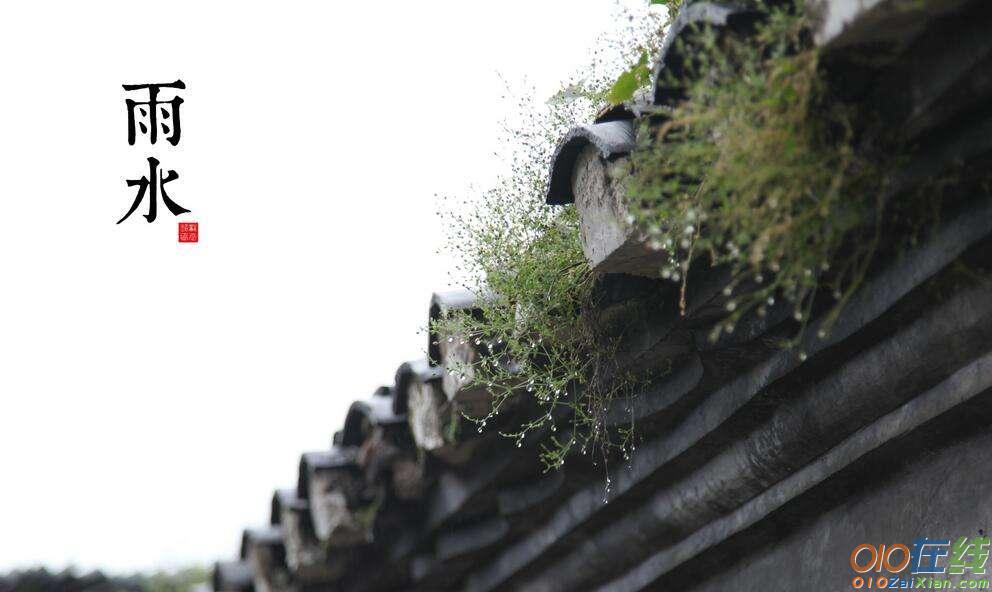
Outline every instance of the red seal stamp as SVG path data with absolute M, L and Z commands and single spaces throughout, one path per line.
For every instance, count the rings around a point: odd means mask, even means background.
M 198 222 L 178 222 L 178 242 L 183 243 L 198 243 Z

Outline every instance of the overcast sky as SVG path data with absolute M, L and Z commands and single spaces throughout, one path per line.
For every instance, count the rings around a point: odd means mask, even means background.
M 3 209 L 0 245 L 0 570 L 41 564 L 125 571 L 179 566 L 235 556 L 241 528 L 266 521 L 272 488 L 294 485 L 300 452 L 327 447 L 350 402 L 391 381 L 397 364 L 423 354 L 428 297 L 448 282 L 449 261 L 434 255 L 442 240 L 434 193 L 459 194 L 471 184 L 485 186 L 505 165 L 492 157 L 506 109 L 503 78 L 517 85 L 529 79 L 543 99 L 589 58 L 590 48 L 618 10 L 614 1 L 380 2 L 249 3 L 7 2 L 0 17 L 0 53 L 5 55 L 0 94 L 0 181 Z M 168 82 L 184 80 L 181 144 L 127 144 L 123 83 Z M 149 155 L 180 174 L 168 192 L 201 225 L 199 244 L 177 244 L 176 218 L 159 204 L 159 219 L 150 225 L 137 213 L 115 226 L 135 197 L 123 180 L 146 174 Z

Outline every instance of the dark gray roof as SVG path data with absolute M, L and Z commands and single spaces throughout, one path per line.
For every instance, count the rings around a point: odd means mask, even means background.
M 691 74 L 689 68 L 695 48 L 693 46 L 694 39 L 705 27 L 714 28 L 718 31 L 744 34 L 752 29 L 758 18 L 759 12 L 739 4 L 719 2 L 687 2 L 682 8 L 667 33 L 662 49 L 654 67 L 653 76 L 655 82 L 653 101 L 655 105 L 672 105 L 685 97 L 682 82 Z
M 394 393 L 392 387 L 383 386 L 376 390 L 372 396 L 364 400 L 355 401 L 351 406 L 346 416 L 342 437 L 342 445 L 347 446 L 358 446 L 364 441 L 370 429 L 376 426 L 403 424 L 406 420 L 405 416 L 394 411 Z
M 282 527 L 269 525 L 269 526 L 254 528 L 248 528 L 243 531 L 240 549 L 240 558 L 243 560 L 248 558 L 248 551 L 252 546 L 275 547 L 284 547 L 283 532 Z
M 357 471 L 356 456 L 358 450 L 354 447 L 334 446 L 330 450 L 309 452 L 302 454 L 299 464 L 297 492 L 297 497 L 304 500 L 308 499 L 309 493 L 309 480 L 315 472 L 326 470 L 348 469 Z
M 672 367 L 626 399 L 614 401 L 606 416 L 610 427 L 637 420 L 637 447 L 625 461 L 613 457 L 605 468 L 576 453 L 561 470 L 545 474 L 536 459 L 542 433 L 526 438 L 521 448 L 488 432 L 454 444 L 472 450 L 471 462 L 457 465 L 396 438 L 382 454 L 369 440 L 376 428 L 406 431 L 404 394 L 414 380 L 437 380 L 440 370 L 421 359 L 399 366 L 394 384 L 353 405 L 332 449 L 302 455 L 297 491 L 278 491 L 272 501 L 272 522 L 283 507 L 306 504 L 309 476 L 320 470 L 349 470 L 368 504 L 347 508 L 372 524 L 373 542 L 332 550 L 335 563 L 321 589 L 345 592 L 400 590 L 485 592 L 492 590 L 702 590 L 700 583 L 730 569 L 729 582 L 762 546 L 782 546 L 782 534 L 827 504 L 851 502 L 847 492 L 864 481 L 884 485 L 886 463 L 915 451 L 955 446 L 958 426 L 992 416 L 992 283 L 973 279 L 992 275 L 992 199 L 963 180 L 960 193 L 920 242 L 897 257 L 884 257 L 875 265 L 828 335 L 816 335 L 827 306 L 819 301 L 799 346 L 809 357 L 805 361 L 777 344 L 798 329 L 784 308 L 742 318 L 736 331 L 712 344 L 706 337 L 724 307 L 720 292 L 726 270 L 709 268 L 687 278 L 686 290 L 699 305 L 679 313 L 677 288 L 659 281 L 614 275 L 598 278 L 604 309 L 628 327 L 617 356 L 633 367 Z M 980 166 L 992 161 L 991 70 L 992 3 L 954 1 L 961 13 L 921 13 L 931 20 L 898 29 L 914 33 L 895 49 L 858 45 L 858 55 L 825 51 L 823 59 L 856 99 L 891 105 L 892 126 L 907 122 L 922 147 L 894 185 L 908 188 L 928 174 L 955 166 Z M 551 171 L 556 203 L 568 202 L 574 154 L 591 143 L 608 159 L 630 151 L 638 113 L 615 111 L 602 122 L 575 129 L 561 142 Z M 737 32 L 736 9 L 697 2 L 682 10 L 657 71 L 685 72 L 671 45 L 700 22 Z M 434 320 L 453 310 L 479 311 L 473 293 L 435 293 L 428 314 Z M 400 500 L 393 480 L 415 467 L 425 483 L 423 496 Z M 245 544 L 284 545 L 278 528 L 245 532 Z M 218 564 L 214 581 L 246 581 L 244 563 Z M 656 85 L 655 101 L 669 102 L 677 89 Z M 437 335 L 430 335 L 431 364 L 438 363 Z M 379 462 L 382 470 L 364 470 L 365 464 Z
M 306 499 L 299 497 L 297 489 L 279 489 L 274 492 L 271 503 L 270 520 L 270 525 L 275 526 L 280 526 L 282 515 L 284 509 L 288 510 L 293 509 L 299 510 L 306 509 L 308 505 Z
M 215 592 L 254 592 L 253 573 L 251 566 L 247 563 L 243 561 L 221 561 L 214 564 L 212 576 L 212 586 Z
M 454 311 L 465 311 L 479 313 L 478 302 L 480 295 L 467 290 L 452 290 L 434 293 L 431 298 L 428 316 L 428 361 L 435 366 L 441 358 L 438 343 L 438 336 L 434 330 L 433 323 Z
M 576 160 L 583 149 L 590 145 L 595 146 L 604 160 L 628 154 L 634 148 L 636 139 L 635 124 L 632 120 L 616 120 L 593 124 L 578 126 L 569 131 L 557 146 L 553 156 L 546 200 L 548 204 L 559 205 L 573 202 L 572 176 Z
M 420 359 L 402 363 L 397 370 L 395 376 L 393 407 L 394 414 L 404 416 L 407 412 L 408 388 L 415 382 L 426 382 L 439 380 L 442 376 L 442 369 L 436 366 L 431 365 L 427 359 Z

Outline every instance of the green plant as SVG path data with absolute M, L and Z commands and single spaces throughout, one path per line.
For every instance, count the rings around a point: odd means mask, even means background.
M 652 73 L 648 53 L 644 51 L 636 63 L 628 69 L 621 73 L 607 92 L 606 99 L 609 103 L 616 105 L 633 99 L 636 92 L 650 84 Z
M 862 281 L 880 247 L 883 225 L 895 220 L 924 220 L 931 212 L 936 199 L 925 190 L 896 195 L 889 182 L 904 153 L 897 138 L 878 131 L 868 114 L 837 99 L 824 79 L 817 49 L 812 46 L 803 2 L 769 4 L 756 0 L 748 4 L 764 14 L 752 35 L 738 36 L 703 30 L 695 32 L 687 80 L 668 82 L 685 85 L 685 100 L 671 110 L 659 110 L 640 124 L 637 146 L 626 170 L 630 221 L 645 232 L 648 246 L 669 255 L 659 275 L 682 285 L 681 307 L 686 312 L 686 282 L 696 261 L 730 268 L 732 280 L 724 287 L 726 314 L 710 335 L 715 341 L 722 332 L 731 332 L 744 313 L 764 314 L 777 300 L 787 302 L 802 334 L 817 293 L 834 295 L 820 328 L 822 338 Z M 510 400 L 529 399 L 537 411 L 532 417 L 501 432 L 521 443 L 529 431 L 549 429 L 541 455 L 548 468 L 559 468 L 574 450 L 599 452 L 606 461 L 614 451 L 627 455 L 634 446 L 634 426 L 608 431 L 604 419 L 611 402 L 632 392 L 639 380 L 616 366 L 612 341 L 605 340 L 589 314 L 594 276 L 583 257 L 574 207 L 550 208 L 543 203 L 547 166 L 553 145 L 572 124 L 589 121 L 596 105 L 629 100 L 647 80 L 648 57 L 658 48 L 660 20 L 652 38 L 630 45 L 622 73 L 595 78 L 597 84 L 574 84 L 554 98 L 544 116 L 528 119 L 514 138 L 520 147 L 510 173 L 467 214 L 448 211 L 455 251 L 482 298 L 480 316 L 457 314 L 439 321 L 434 328 L 446 339 L 473 340 L 484 352 L 471 368 L 448 368 L 467 375 L 494 394 L 491 414 L 472 419 L 482 432 Z
M 770 9 L 755 35 L 744 39 L 701 32 L 688 98 L 660 122 L 642 126 L 639 146 L 631 160 L 629 190 L 633 221 L 647 230 L 651 247 L 671 254 L 661 276 L 685 283 L 693 261 L 706 256 L 712 264 L 730 266 L 734 279 L 725 289 L 727 317 L 710 335 L 715 340 L 721 331 L 731 332 L 740 316 L 753 309 L 760 315 L 781 297 L 793 305 L 796 321 L 806 323 L 815 293 L 826 285 L 839 301 L 822 330 L 826 332 L 842 305 L 859 285 L 878 246 L 878 226 L 864 222 L 881 220 L 887 176 L 895 161 L 856 146 L 856 131 L 865 128 L 860 112 L 833 98 L 820 70 L 818 51 L 807 42 L 808 25 L 800 6 Z
M 209 579 L 207 570 L 201 567 L 191 567 L 169 572 L 163 571 L 143 576 L 136 576 L 140 584 L 140 588 L 148 592 L 188 592 L 198 585 L 206 583 Z
M 376 518 L 382 505 L 382 495 L 378 492 L 371 502 L 359 508 L 355 512 L 355 520 L 362 529 L 366 531 L 371 531 L 375 523 Z
M 593 65 L 548 101 L 536 107 L 526 99 L 517 104 L 523 124 L 509 128 L 508 143 L 514 147 L 510 169 L 491 189 L 480 194 L 471 205 L 442 207 L 463 284 L 481 295 L 482 315 L 456 314 L 440 320 L 434 328 L 445 339 L 471 340 L 484 354 L 469 368 L 452 367 L 448 371 L 473 375 L 475 386 L 484 385 L 493 395 L 492 411 L 486 416 L 469 418 L 481 433 L 504 411 L 509 401 L 527 397 L 533 404 L 531 418 L 501 432 L 521 445 L 525 436 L 535 430 L 548 430 L 541 456 L 548 467 L 560 467 L 574 448 L 587 452 L 627 446 L 627 439 L 609 440 L 601 425 L 604 409 L 620 384 L 604 389 L 588 388 L 598 369 L 608 363 L 609 353 L 595 343 L 596 336 L 582 312 L 589 302 L 593 278 L 581 248 L 576 210 L 545 205 L 547 165 L 557 142 L 572 126 L 590 121 L 620 80 L 633 76 L 632 84 L 623 83 L 626 94 L 647 83 L 648 56 L 657 54 L 662 23 L 658 14 L 624 20 L 622 35 L 597 52 Z M 624 69 L 620 65 L 634 63 L 635 75 Z

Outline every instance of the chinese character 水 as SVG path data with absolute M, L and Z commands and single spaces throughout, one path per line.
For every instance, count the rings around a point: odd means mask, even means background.
M 126 181 L 128 187 L 139 187 L 136 196 L 129 210 L 116 224 L 119 224 L 129 217 L 139 206 L 147 191 L 149 198 L 148 213 L 143 215 L 149 223 L 153 222 L 157 215 L 157 198 L 160 193 L 163 202 L 173 215 L 191 212 L 172 200 L 168 195 L 165 189 L 165 185 L 179 177 L 178 173 L 174 170 L 169 170 L 164 177 L 158 169 L 159 161 L 152 156 L 147 159 L 149 166 L 149 174 L 138 179 L 130 179 Z

